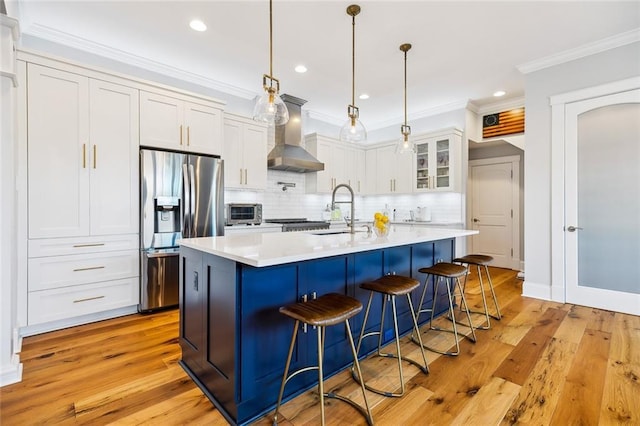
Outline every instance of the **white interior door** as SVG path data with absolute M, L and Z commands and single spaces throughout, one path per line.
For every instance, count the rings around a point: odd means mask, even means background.
M 489 255 L 494 258 L 493 266 L 508 268 L 513 268 L 513 212 L 514 207 L 513 194 L 513 162 L 503 162 L 487 163 L 487 160 L 470 162 L 471 166 L 470 174 L 471 188 L 471 228 L 480 232 L 472 237 L 472 252 Z M 500 161 L 497 159 L 488 161 Z
M 638 315 L 640 310 L 640 91 L 638 89 L 566 104 L 565 115 L 565 266 L 566 300 L 572 303 Z

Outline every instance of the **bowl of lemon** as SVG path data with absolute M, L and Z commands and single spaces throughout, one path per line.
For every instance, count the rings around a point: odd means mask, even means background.
M 375 233 L 378 237 L 384 237 L 388 235 L 390 226 L 388 222 L 389 222 L 388 216 L 377 211 L 374 215 L 374 220 L 373 229 Z

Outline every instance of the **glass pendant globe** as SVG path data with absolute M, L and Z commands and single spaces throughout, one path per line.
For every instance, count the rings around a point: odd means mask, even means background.
M 410 154 L 415 153 L 417 152 L 416 147 L 416 145 L 412 142 L 408 136 L 403 135 L 396 146 L 396 153 L 399 154 Z
M 265 90 L 264 94 L 258 99 L 254 107 L 253 116 L 253 120 L 266 123 L 270 125 L 283 125 L 287 123 L 289 119 L 288 109 L 278 94 Z
M 340 133 L 340 140 L 344 142 L 357 143 L 365 141 L 367 137 L 367 133 L 365 128 L 361 121 L 358 119 L 349 118 L 346 123 L 342 127 Z

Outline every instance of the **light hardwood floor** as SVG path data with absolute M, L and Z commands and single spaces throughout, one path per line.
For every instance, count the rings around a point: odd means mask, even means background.
M 640 424 L 640 317 L 632 316 L 578 306 L 541 301 L 520 296 L 521 284 L 513 271 L 491 268 L 503 315 L 502 321 L 493 321 L 491 330 L 477 330 L 478 342 L 474 344 L 465 338 L 461 344 L 461 354 L 455 358 L 427 352 L 431 373 L 425 376 L 409 363 L 403 366 L 408 390 L 402 398 L 386 398 L 368 392 L 376 425 L 447 425 L 451 424 L 482 425 L 526 423 L 535 425 L 578 424 L 585 425 Z M 23 382 L 0 388 L 0 422 L 3 426 L 41 424 L 101 424 L 224 425 L 226 421 L 186 375 L 177 363 L 180 357 L 177 310 L 148 315 L 134 315 L 25 338 L 21 358 L 24 365 Z M 317 395 L 309 391 L 284 405 L 282 424 L 299 425 L 319 422 Z M 394 360 L 368 357 L 363 363 L 363 373 L 376 383 L 397 386 Z M 329 399 L 326 411 L 328 424 L 365 424 L 364 419 L 346 404 Z M 359 388 L 346 371 L 327 380 L 325 388 L 360 399 Z M 417 347 L 405 337 L 402 345 L 403 355 L 418 357 Z M 467 288 L 471 305 L 479 306 L 479 294 L 473 280 Z M 436 344 L 450 345 L 442 336 L 427 332 L 422 337 Z M 255 423 L 271 424 L 271 413 Z

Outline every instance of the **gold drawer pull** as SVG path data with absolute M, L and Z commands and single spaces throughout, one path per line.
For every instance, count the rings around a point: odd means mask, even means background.
M 82 299 L 74 300 L 73 303 L 79 303 L 94 300 L 101 299 L 105 297 L 104 294 L 103 296 L 99 296 Z
M 75 272 L 82 271 L 95 270 L 99 269 L 103 269 L 106 267 L 104 266 L 95 266 L 93 267 L 79 268 L 72 270 Z
M 104 243 L 87 243 L 85 244 L 76 244 L 72 246 L 75 248 L 90 247 L 99 246 L 103 246 L 106 244 Z

